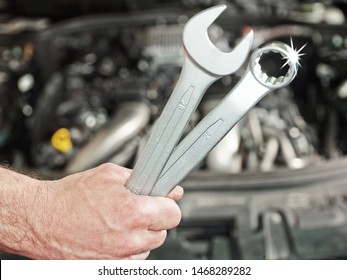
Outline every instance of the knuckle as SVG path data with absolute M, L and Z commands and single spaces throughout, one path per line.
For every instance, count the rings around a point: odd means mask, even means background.
M 128 214 L 129 212 L 129 217 L 127 217 L 129 224 L 131 228 L 142 228 L 144 225 L 144 221 L 146 221 L 146 215 L 145 217 L 143 208 L 139 202 L 138 204 L 138 200 L 134 199 L 130 199 L 128 203 L 129 209 Z
M 150 235 L 143 239 L 142 245 L 142 249 L 148 250 L 150 251 L 155 249 L 161 246 L 165 241 L 167 237 L 167 230 L 160 230 L 162 231 L 151 232 Z
M 147 224 L 151 224 L 155 219 L 158 211 L 155 211 L 155 205 L 150 205 L 147 203 L 141 207 L 140 213 L 143 218 L 143 219 L 146 223 Z
M 139 221 L 140 224 L 144 226 L 147 225 L 151 223 L 155 220 L 156 212 L 158 211 L 155 211 L 156 207 L 156 205 L 148 202 L 148 199 L 143 199 L 140 201 L 136 201 L 139 202 L 135 204 L 135 210 L 137 214 L 137 218 L 138 218 L 142 221 Z
M 165 241 L 167 237 L 167 230 L 163 230 L 159 232 L 158 231 L 158 235 L 154 242 L 152 250 L 153 249 L 160 247 Z
M 136 240 L 138 239 L 131 239 L 126 245 L 125 243 L 124 250 L 126 255 L 134 255 L 138 254 L 141 250 L 141 244 Z
M 104 176 L 108 177 L 123 183 L 125 184 L 126 181 L 129 177 L 131 173 L 131 170 L 115 164 L 113 163 L 107 162 L 109 163 L 104 163 L 99 166 L 98 169 L 98 173 L 101 173 L 103 177 Z
M 176 227 L 181 221 L 182 217 L 182 213 L 180 209 L 176 203 L 176 211 L 174 211 L 173 217 L 175 225 Z
M 100 169 L 105 172 L 113 172 L 115 169 L 115 164 L 111 163 L 107 162 L 109 163 L 104 163 L 99 166 L 99 170 Z
M 181 221 L 182 217 L 182 213 L 179 207 L 176 203 L 172 201 L 172 205 L 171 206 L 168 210 L 168 215 L 170 218 L 170 223 L 171 227 L 176 227 Z

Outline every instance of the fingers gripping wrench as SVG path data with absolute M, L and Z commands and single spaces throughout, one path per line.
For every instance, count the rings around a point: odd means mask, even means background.
M 154 129 L 146 145 L 135 166 L 131 176 L 127 183 L 127 188 L 137 194 L 150 194 L 173 150 L 182 136 L 183 132 L 191 117 L 208 87 L 214 82 L 224 76 L 232 73 L 239 69 L 246 59 L 249 53 L 252 44 L 253 34 L 251 31 L 232 52 L 226 53 L 217 49 L 208 38 L 207 29 L 223 11 L 227 7 L 224 5 L 220 5 L 205 10 L 191 18 L 185 26 L 183 33 L 183 41 L 185 53 L 185 60 L 180 77 L 174 90 L 160 117 L 154 127 Z

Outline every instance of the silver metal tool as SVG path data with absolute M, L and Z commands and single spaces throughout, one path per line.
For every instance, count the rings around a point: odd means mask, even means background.
M 224 76 L 232 73 L 239 69 L 245 61 L 249 53 L 252 44 L 253 36 L 252 31 L 237 45 L 231 53 L 223 52 L 213 45 L 208 36 L 207 32 L 208 28 L 225 9 L 227 5 L 219 5 L 200 12 L 189 20 L 185 26 L 183 32 L 183 42 L 185 53 L 185 60 L 180 77 L 174 90 L 160 117 L 154 127 L 154 129 L 146 145 L 135 166 L 131 176 L 126 184 L 128 189 L 137 194 L 149 195 L 173 150 L 180 139 L 189 120 L 196 109 L 207 88 L 215 81 Z
M 287 85 L 293 80 L 297 73 L 299 62 L 299 56 L 297 52 L 287 45 L 281 42 L 275 42 L 257 50 L 252 54 L 248 68 L 242 79 L 232 91 L 208 114 L 199 123 L 182 141 L 173 152 L 162 172 L 157 182 L 150 195 L 165 196 L 184 178 L 230 130 L 258 101 L 271 91 Z M 269 52 L 278 53 L 287 61 L 283 64 L 288 66 L 288 70 L 284 76 L 276 77 L 268 76 L 262 69 L 260 62 L 261 56 Z

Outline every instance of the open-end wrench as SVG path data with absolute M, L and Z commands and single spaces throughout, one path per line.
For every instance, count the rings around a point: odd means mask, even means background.
M 198 124 L 182 141 L 173 152 L 150 195 L 166 196 L 207 154 L 230 130 L 256 103 L 268 93 L 273 90 L 286 86 L 293 80 L 297 73 L 299 63 L 299 56 L 296 51 L 287 45 L 281 42 L 274 42 L 255 51 L 252 55 L 247 69 L 243 77 L 240 81 L 214 109 L 201 120 Z M 284 76 L 276 77 L 268 76 L 262 69 L 260 62 L 261 56 L 269 52 L 281 54 L 286 61 L 284 64 L 289 66 Z
M 128 189 L 137 194 L 142 194 L 146 195 L 150 194 L 169 157 L 183 134 L 184 130 L 205 92 L 210 85 L 221 77 L 233 73 L 242 66 L 248 56 L 253 40 L 253 32 L 251 32 L 230 52 L 223 52 L 215 47 L 210 40 L 207 31 L 209 27 L 223 11 L 227 7 L 224 5 L 219 5 L 203 11 L 192 17 L 185 26 L 183 32 L 183 42 L 185 53 L 185 58 L 180 77 L 173 92 L 162 113 L 155 125 L 152 133 L 145 147 L 136 163 L 133 171 L 126 185 Z

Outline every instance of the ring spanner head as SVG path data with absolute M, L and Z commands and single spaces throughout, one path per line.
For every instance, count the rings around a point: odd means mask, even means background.
M 252 55 L 250 61 L 250 69 L 255 79 L 261 84 L 266 87 L 270 89 L 275 89 L 287 86 L 295 77 L 297 73 L 299 64 L 299 54 L 292 48 L 288 45 L 281 42 L 273 42 L 255 51 Z M 275 77 L 267 74 L 262 68 L 260 61 L 261 57 L 268 53 L 276 53 L 280 54 L 285 61 L 282 67 L 287 66 L 287 70 L 285 74 Z
M 203 11 L 192 17 L 185 26 L 183 33 L 183 43 L 186 52 L 191 59 L 202 68 L 212 74 L 219 76 L 229 75 L 229 74 L 233 73 L 240 68 L 247 58 L 251 48 L 253 40 L 253 31 L 249 32 L 247 36 L 230 52 L 224 52 L 218 49 L 210 40 L 208 34 L 208 28 L 218 17 L 225 9 L 227 5 L 218 5 Z

